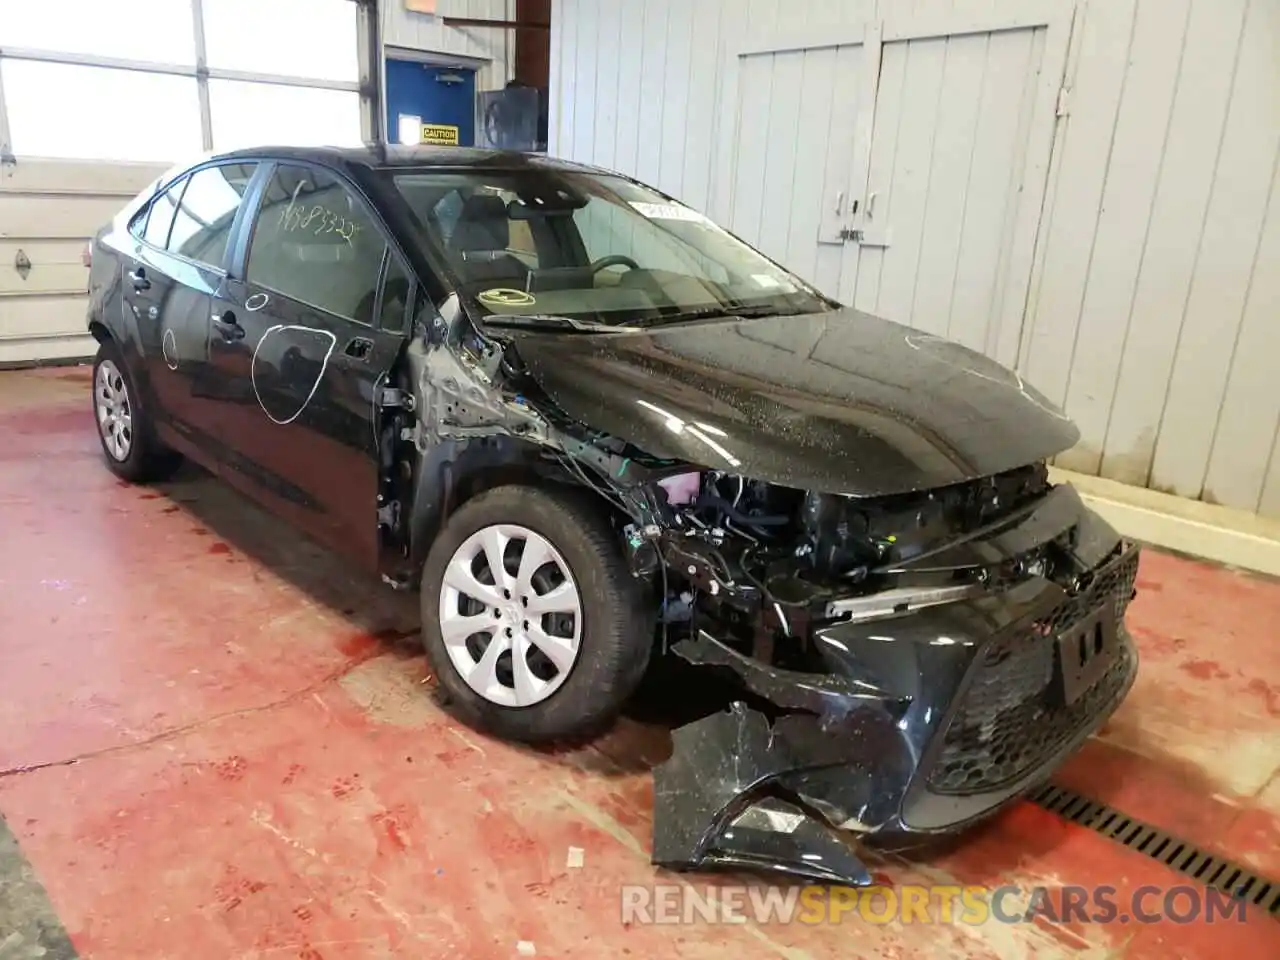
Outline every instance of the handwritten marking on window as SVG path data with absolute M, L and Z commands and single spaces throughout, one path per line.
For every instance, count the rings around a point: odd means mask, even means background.
M 317 204 L 309 207 L 291 205 L 282 210 L 277 224 L 283 232 L 294 233 L 300 232 L 315 236 L 335 233 L 351 245 L 362 226 L 350 218 L 322 205 Z
M 283 232 L 301 232 L 316 236 L 324 234 L 336 233 L 351 246 L 361 229 L 361 225 L 353 220 L 321 204 L 314 204 L 308 207 L 305 203 L 299 203 L 299 196 L 305 181 L 299 183 L 295 189 L 288 205 L 281 210 L 277 225 Z

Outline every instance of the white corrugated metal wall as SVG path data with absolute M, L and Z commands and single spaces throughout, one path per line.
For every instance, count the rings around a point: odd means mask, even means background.
M 1280 153 L 1280 3 L 1270 0 L 756 0 L 556 0 L 552 33 L 551 152 L 634 174 L 708 212 L 841 299 L 970 343 L 1012 364 L 1076 418 L 1084 438 L 1060 463 L 1071 468 L 1280 517 L 1280 377 L 1280 191 L 1274 190 Z M 840 226 L 862 229 L 865 243 L 831 243 Z

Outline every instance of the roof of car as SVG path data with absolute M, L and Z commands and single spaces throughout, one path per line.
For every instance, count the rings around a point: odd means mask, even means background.
M 360 166 L 372 169 L 438 167 L 495 169 L 514 170 L 519 169 L 568 170 L 604 172 L 597 168 L 540 154 L 465 147 L 383 145 L 367 145 L 359 147 L 306 147 L 265 145 L 216 154 L 218 159 L 253 158 L 265 157 L 326 162 L 331 164 Z

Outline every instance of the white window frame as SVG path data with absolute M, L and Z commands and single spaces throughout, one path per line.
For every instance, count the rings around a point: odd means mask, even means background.
M 367 141 L 372 140 L 378 129 L 378 112 L 381 108 L 372 81 L 381 71 L 381 63 L 371 64 L 369 32 L 372 27 L 369 12 L 374 0 L 354 0 L 357 6 L 358 81 L 344 81 L 208 67 L 204 31 L 203 0 L 188 0 L 194 36 L 195 65 L 186 65 L 154 61 L 141 61 L 44 49 L 0 46 L 0 66 L 5 59 L 36 61 L 65 65 L 122 69 L 140 73 L 173 75 L 193 78 L 197 85 L 203 151 L 214 150 L 208 83 L 210 79 L 236 80 L 286 86 L 318 88 L 358 93 L 360 97 L 362 138 Z M 0 76 L 0 164 L 15 161 L 2 76 Z

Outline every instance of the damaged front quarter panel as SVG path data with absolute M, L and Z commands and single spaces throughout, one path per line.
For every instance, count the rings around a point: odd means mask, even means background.
M 465 343 L 457 339 L 454 332 L 471 330 L 467 324 L 439 317 L 408 345 L 402 386 L 393 392 L 412 412 L 390 441 L 403 449 L 400 472 L 408 482 L 390 483 L 380 509 L 386 516 L 394 512 L 408 519 L 402 546 L 403 562 L 397 578 L 403 580 L 419 569 L 435 532 L 464 497 L 500 483 L 570 483 L 594 490 L 639 525 L 652 522 L 651 493 L 643 484 L 650 477 L 645 456 L 557 413 L 544 398 L 525 397 L 521 384 L 538 389 L 520 370 L 518 356 L 494 341 L 471 334 Z

